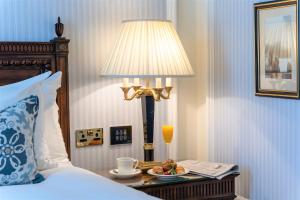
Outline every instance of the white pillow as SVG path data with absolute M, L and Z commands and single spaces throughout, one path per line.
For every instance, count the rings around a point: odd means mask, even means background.
M 61 86 L 61 79 L 62 73 L 58 72 L 51 76 L 47 79 L 43 81 L 43 92 L 45 96 L 45 100 L 44 115 L 45 119 L 44 128 L 44 136 L 46 140 L 47 149 L 44 153 L 44 163 L 41 159 L 38 165 L 38 169 L 43 170 L 48 169 L 65 165 L 70 165 L 70 161 L 69 161 L 65 146 L 61 129 L 59 122 L 58 107 L 56 101 L 57 91 Z
M 2 108 L 6 107 L 12 103 L 12 99 L 16 102 L 21 100 L 31 95 L 34 95 L 39 97 L 39 106 L 39 110 L 43 109 L 44 105 L 44 96 L 42 88 L 42 78 L 46 79 L 49 75 L 49 73 L 46 77 L 44 73 L 43 76 L 36 77 L 33 79 L 27 79 L 27 80 L 12 84 L 3 86 L 0 86 L 0 97 L 1 95 L 0 102 L 0 108 Z
M 37 83 L 46 79 L 51 75 L 51 72 L 46 72 L 36 76 L 35 76 L 31 78 L 15 83 L 7 85 L 1 86 L 0 87 L 0 96 L 5 95 L 16 93 L 21 91 L 30 87 L 36 83 Z

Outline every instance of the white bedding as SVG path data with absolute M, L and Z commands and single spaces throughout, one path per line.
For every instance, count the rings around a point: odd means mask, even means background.
M 4 186 L 0 187 L 0 200 L 101 200 L 119 199 L 126 200 L 140 200 L 155 199 L 155 198 L 138 191 L 114 182 L 91 172 L 83 169 L 71 166 L 66 167 L 62 167 L 43 171 L 42 173 L 46 180 L 39 184 L 35 184 L 11 186 Z

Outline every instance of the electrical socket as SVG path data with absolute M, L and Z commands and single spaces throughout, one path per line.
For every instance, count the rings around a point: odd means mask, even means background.
M 103 128 L 96 128 L 94 129 L 88 129 L 76 130 L 75 134 L 76 136 L 76 147 L 83 147 L 97 145 L 102 145 L 103 143 Z

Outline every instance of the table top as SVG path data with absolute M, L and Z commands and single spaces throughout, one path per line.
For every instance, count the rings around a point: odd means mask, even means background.
M 138 189 L 138 188 L 153 187 L 157 187 L 165 185 L 169 185 L 187 182 L 202 181 L 208 180 L 212 180 L 212 179 L 205 177 L 202 176 L 189 174 L 172 179 L 168 180 L 162 180 L 157 178 L 157 177 L 147 174 L 144 173 L 137 176 L 133 178 L 127 179 L 120 179 L 114 178 L 109 174 L 109 170 L 96 170 L 94 172 L 102 176 L 110 179 L 114 181 L 125 185 L 131 187 Z

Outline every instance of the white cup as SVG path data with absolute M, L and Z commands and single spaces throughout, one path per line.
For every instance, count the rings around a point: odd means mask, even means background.
M 128 157 L 119 157 L 121 158 L 117 158 L 118 173 L 121 174 L 129 174 L 134 173 L 136 168 L 137 168 L 138 164 L 138 160 Z

